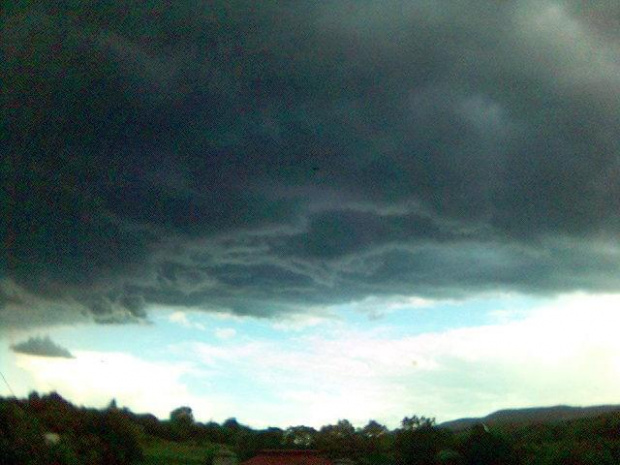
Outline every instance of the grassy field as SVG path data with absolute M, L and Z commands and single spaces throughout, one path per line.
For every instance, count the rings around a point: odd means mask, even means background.
M 207 464 L 213 454 L 214 446 L 201 446 L 188 443 L 179 443 L 155 439 L 151 439 L 143 443 L 144 458 L 143 465 L 202 465 Z

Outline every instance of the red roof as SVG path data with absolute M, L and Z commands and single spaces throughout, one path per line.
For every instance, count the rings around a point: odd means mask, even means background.
M 319 452 L 314 450 L 266 450 L 260 452 L 258 455 L 242 463 L 241 465 L 333 465 L 332 461 L 325 457 L 321 456 Z

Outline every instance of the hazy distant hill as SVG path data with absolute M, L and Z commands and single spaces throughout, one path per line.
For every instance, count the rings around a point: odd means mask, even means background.
M 557 406 L 533 408 L 511 409 L 501 410 L 479 418 L 464 418 L 442 423 L 438 426 L 455 431 L 466 429 L 477 423 L 483 423 L 490 426 L 505 425 L 511 424 L 516 425 L 521 425 L 533 423 L 539 423 L 558 422 L 576 419 L 595 417 L 602 414 L 613 412 L 620 412 L 620 405 L 607 405 L 587 407 L 575 407 L 561 405 Z

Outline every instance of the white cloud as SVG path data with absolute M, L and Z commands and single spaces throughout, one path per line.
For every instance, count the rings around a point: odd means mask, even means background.
M 237 407 L 226 398 L 206 392 L 199 396 L 193 393 L 184 377 L 188 375 L 201 375 L 190 362 L 158 362 L 148 361 L 125 353 L 113 352 L 75 351 L 75 359 L 42 359 L 15 354 L 15 366 L 29 375 L 29 390 L 44 392 L 56 391 L 75 404 L 98 407 L 106 406 L 113 397 L 120 406 L 126 406 L 137 412 L 150 412 L 161 418 L 167 418 L 172 410 L 182 405 L 190 405 L 198 418 L 205 420 L 215 418 L 221 421 L 229 416 Z
M 177 311 L 170 314 L 168 318 L 169 322 L 177 324 L 187 328 L 196 329 L 203 331 L 206 329 L 204 325 L 200 323 L 191 321 L 186 313 L 182 311 Z
M 417 296 L 394 296 L 387 298 L 383 297 L 371 296 L 348 305 L 355 311 L 367 314 L 371 318 L 380 318 L 394 312 L 406 309 L 426 308 L 438 305 L 440 301 L 424 298 Z M 444 303 L 448 301 L 442 301 Z
M 306 328 L 302 331 L 270 333 L 246 333 L 232 324 L 214 331 L 218 342 L 180 342 L 165 349 L 170 357 L 167 361 L 149 361 L 133 355 L 115 352 L 74 351 L 75 359 L 45 359 L 4 352 L 13 368 L 9 373 L 12 384 L 23 391 L 16 369 L 32 378 L 28 388 L 45 392 L 54 389 L 78 404 L 103 406 L 112 398 L 136 411 L 150 411 L 163 417 L 180 405 L 190 405 L 199 420 L 222 419 L 233 416 L 254 426 L 304 424 L 319 426 L 345 417 L 360 426 L 372 418 L 394 427 L 406 415 L 416 414 L 436 417 L 441 421 L 463 416 L 482 415 L 501 408 L 559 404 L 585 405 L 620 402 L 620 338 L 616 337 L 620 319 L 620 295 L 594 296 L 577 294 L 566 296 L 536 308 L 515 313 L 505 306 L 495 324 L 401 337 L 387 325 L 376 325 L 371 329 L 347 326 L 341 321 Z
M 191 370 L 191 365 L 154 362 L 147 361 L 125 353 L 80 351 L 75 353 L 75 359 L 42 359 L 18 355 L 15 362 L 18 367 L 28 372 L 32 378 L 35 389 L 42 392 L 55 390 L 78 404 L 101 406 L 105 405 L 115 397 L 120 405 L 127 405 L 138 411 L 149 411 L 157 415 L 166 416 L 174 408 L 191 398 L 186 387 L 179 378 Z
M 183 312 L 178 311 L 180 312 L 175 312 L 171 314 L 168 318 L 170 322 L 179 324 L 184 325 L 184 326 L 189 324 L 189 321 L 186 314 Z
M 281 320 L 273 323 L 273 328 L 277 330 L 299 332 L 313 328 L 328 322 L 333 321 L 333 315 L 324 315 L 316 314 L 311 311 L 308 315 L 300 314 L 292 314 Z
M 280 399 L 288 408 L 276 421 L 287 423 L 305 422 L 316 426 L 345 417 L 360 424 L 372 417 L 395 426 L 402 417 L 414 413 L 437 417 L 442 420 L 469 415 L 485 414 L 500 408 L 564 403 L 575 404 L 620 402 L 620 338 L 615 334 L 620 318 L 616 310 L 620 305 L 620 296 L 599 296 L 574 295 L 561 298 L 546 306 L 538 308 L 516 321 L 503 321 L 496 324 L 393 339 L 383 331 L 339 330 L 326 334 L 321 331 L 285 342 L 267 341 L 247 341 L 225 347 L 195 342 L 192 347 L 200 361 L 216 373 L 235 373 L 252 381 L 257 392 L 266 392 Z

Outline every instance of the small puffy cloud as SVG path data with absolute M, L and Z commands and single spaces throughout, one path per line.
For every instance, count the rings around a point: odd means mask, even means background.
M 185 312 L 180 311 L 176 311 L 168 317 L 168 321 L 182 326 L 186 328 L 196 329 L 201 330 L 205 330 L 205 326 L 203 324 L 191 321 Z
M 68 358 L 73 358 L 73 355 L 65 348 L 52 341 L 48 336 L 43 337 L 32 337 L 23 342 L 12 345 L 11 348 L 14 352 L 25 354 L 45 357 Z
M 313 312 L 309 314 L 297 314 L 287 315 L 286 318 L 282 318 L 273 324 L 274 329 L 286 332 L 290 331 L 299 332 L 324 324 L 333 320 L 333 315 L 327 314 L 323 311 L 319 309 L 313 309 Z
M 175 312 L 171 314 L 169 318 L 168 318 L 170 322 L 179 324 L 185 326 L 189 325 L 189 321 L 186 314 L 183 312 Z

